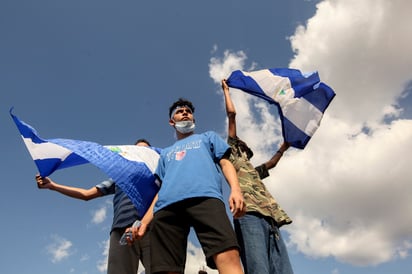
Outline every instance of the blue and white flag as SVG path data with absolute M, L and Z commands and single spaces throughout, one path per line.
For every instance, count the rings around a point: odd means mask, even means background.
M 233 71 L 227 81 L 228 86 L 242 90 L 248 93 L 264 99 L 270 103 L 277 105 L 281 121 L 284 140 L 294 147 L 303 149 L 318 128 L 324 112 L 336 94 L 330 87 L 320 81 L 318 73 L 302 74 L 299 70 L 284 68 L 276 68 L 274 69 L 266 69 L 250 72 L 241 71 L 239 70 Z
M 37 167 L 41 176 L 48 176 L 57 170 L 78 165 L 89 163 L 93 164 L 101 170 L 108 176 L 115 181 L 118 186 L 126 193 L 136 208 L 140 217 L 144 215 L 151 203 L 159 188 L 154 177 L 154 173 L 160 156 L 157 148 L 151 148 L 140 146 L 131 145 L 121 146 L 103 146 L 94 142 L 66 139 L 43 139 L 39 137 L 35 129 L 22 121 L 14 115 L 10 108 L 10 114 L 22 136 L 23 140 Z

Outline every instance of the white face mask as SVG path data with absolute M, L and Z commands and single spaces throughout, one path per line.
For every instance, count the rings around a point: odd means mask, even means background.
M 186 134 L 194 131 L 195 127 L 195 123 L 192 121 L 178 121 L 180 122 L 175 122 L 175 127 L 177 131 L 183 134 Z

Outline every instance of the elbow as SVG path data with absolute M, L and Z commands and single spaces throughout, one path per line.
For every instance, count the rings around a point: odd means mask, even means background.
M 227 111 L 227 116 L 230 118 L 235 118 L 236 114 L 236 112 L 234 111 Z

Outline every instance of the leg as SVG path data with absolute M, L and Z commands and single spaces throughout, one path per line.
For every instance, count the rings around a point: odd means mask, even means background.
M 197 198 L 195 199 L 191 199 L 191 206 L 187 210 L 192 222 L 193 227 L 205 254 L 207 259 L 207 265 L 212 268 L 218 269 L 220 273 L 228 273 L 232 274 L 237 273 L 243 273 L 239 255 L 239 248 L 233 228 L 226 212 L 224 203 L 218 199 L 210 198 Z
M 130 246 L 123 246 L 118 243 L 124 231 L 123 229 L 116 229 L 111 232 L 110 237 L 108 260 L 108 267 L 107 274 L 124 274 L 137 273 L 139 264 L 139 257 L 136 245 Z
M 278 274 L 293 274 L 292 267 L 289 258 L 286 246 L 283 240 L 280 232 L 278 228 L 274 227 L 271 234 L 270 239 L 270 267 L 271 273 Z
M 214 255 L 213 258 L 217 267 L 219 274 L 244 274 L 240 260 L 238 249 L 234 248 L 233 248 Z
M 274 272 L 270 272 L 269 263 L 269 242 L 271 230 L 271 225 L 262 217 L 250 214 L 246 214 L 245 216 L 234 220 L 235 229 L 241 248 L 241 255 L 242 261 L 246 274 L 274 274 Z
M 145 273 L 151 273 L 150 264 L 150 227 L 149 227 L 142 239 L 136 242 L 136 243 L 138 247 L 138 251 L 140 259 L 145 269 Z
M 152 273 L 184 273 L 186 258 L 187 239 L 190 227 L 187 223 L 185 218 L 180 214 L 185 206 L 180 207 L 178 203 L 162 209 L 155 213 L 151 226 L 150 237 L 150 250 L 151 254 L 156 254 L 155 256 L 151 256 L 151 269 Z

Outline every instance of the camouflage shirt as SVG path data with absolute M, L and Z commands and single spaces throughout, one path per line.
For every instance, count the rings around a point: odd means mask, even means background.
M 283 209 L 278 204 L 271 194 L 266 188 L 261 179 L 269 176 L 268 170 L 264 164 L 255 169 L 248 159 L 248 156 L 244 148 L 241 143 L 245 144 L 237 138 L 228 137 L 228 143 L 231 148 L 230 160 L 235 167 L 246 206 L 246 212 L 256 212 L 268 217 L 270 217 L 274 219 L 279 227 L 285 224 L 290 224 L 292 221 Z

